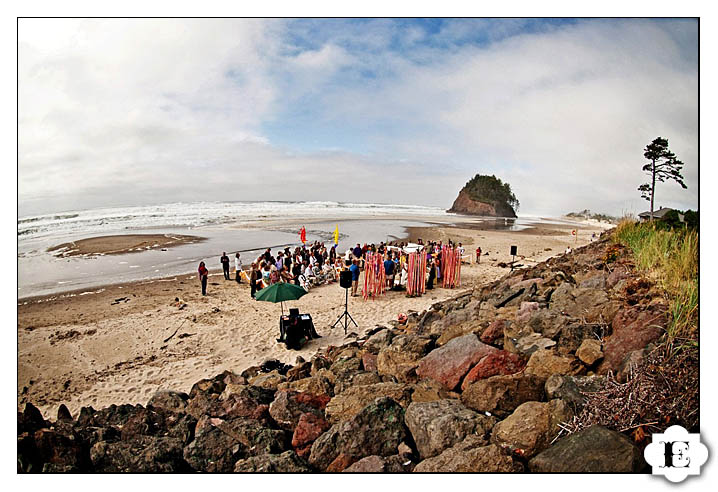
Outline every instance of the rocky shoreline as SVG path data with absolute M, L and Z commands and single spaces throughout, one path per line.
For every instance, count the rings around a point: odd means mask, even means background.
M 660 290 L 635 272 L 629 252 L 614 245 L 605 233 L 601 240 L 527 269 L 517 270 L 499 280 L 410 315 L 406 325 L 376 326 L 351 343 L 322 350 L 306 362 L 300 356 L 292 367 L 272 360 L 237 373 L 228 372 L 197 382 L 188 394 L 168 391 L 157 392 L 145 405 L 115 405 L 99 410 L 85 406 L 75 418 L 62 405 L 55 422 L 47 421 L 31 403 L 18 413 L 18 472 L 528 472 L 646 472 L 640 439 L 612 425 L 581 425 L 592 394 L 629 379 L 664 333 L 669 319 L 666 302 Z M 670 426 L 670 415 L 654 429 Z

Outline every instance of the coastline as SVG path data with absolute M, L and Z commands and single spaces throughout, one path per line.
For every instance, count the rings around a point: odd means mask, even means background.
M 344 308 L 344 291 L 335 284 L 319 287 L 290 305 L 311 314 L 322 338 L 311 342 L 300 351 L 290 351 L 277 344 L 279 306 L 250 300 L 248 285 L 224 280 L 221 273 L 212 269 L 207 298 L 200 295 L 199 283 L 194 273 L 29 298 L 18 301 L 18 369 L 17 404 L 19 409 L 30 400 L 47 416 L 54 416 L 60 403 L 65 403 L 74 415 L 85 405 L 101 408 L 114 403 L 144 403 L 156 390 L 165 389 L 188 392 L 193 382 L 228 369 L 237 372 L 270 358 L 293 364 L 298 355 L 307 360 L 322 347 L 344 343 L 345 336 L 342 328 L 329 329 Z M 437 302 L 453 297 L 474 286 L 496 280 L 510 271 L 497 265 L 510 259 L 509 245 L 518 245 L 521 262 L 527 266 L 563 252 L 567 245 L 586 244 L 589 240 L 580 238 L 578 243 L 567 233 L 561 236 L 545 236 L 535 232 L 481 230 L 450 226 L 419 228 L 407 228 L 407 239 L 420 232 L 425 240 L 438 240 L 444 236 L 461 237 L 469 255 L 478 244 L 486 254 L 479 264 L 463 265 L 461 287 L 453 290 L 438 288 L 419 298 L 407 298 L 403 292 L 391 292 L 376 300 L 350 300 L 349 310 L 360 327 L 349 330 L 358 333 L 395 319 L 399 313 L 420 312 Z M 181 310 L 173 304 L 177 296 L 188 306 Z

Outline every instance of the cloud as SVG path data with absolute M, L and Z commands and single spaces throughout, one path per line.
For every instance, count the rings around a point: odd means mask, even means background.
M 646 207 L 635 188 L 644 181 L 642 148 L 658 135 L 668 138 L 672 148 L 685 163 L 686 191 L 667 183 L 658 188 L 658 203 L 682 208 L 697 207 L 697 25 L 696 21 L 598 20 L 563 22 L 477 19 L 416 21 L 383 19 L 356 20 L 170 19 L 21 19 L 19 26 L 19 213 L 168 201 L 289 199 L 392 202 L 450 206 L 459 188 L 476 172 L 492 173 L 511 183 L 526 213 L 559 213 L 586 208 L 613 213 Z

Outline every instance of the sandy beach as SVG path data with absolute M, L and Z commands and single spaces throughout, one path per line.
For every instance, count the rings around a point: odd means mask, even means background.
M 343 344 L 345 337 L 343 328 L 331 326 L 344 309 L 344 291 L 336 284 L 316 287 L 306 296 L 290 305 L 312 315 L 321 339 L 313 340 L 300 351 L 291 351 L 276 343 L 280 306 L 251 300 L 248 285 L 224 280 L 221 273 L 213 273 L 209 279 L 208 296 L 202 297 L 196 275 L 185 275 L 20 300 L 18 304 L 18 361 L 17 404 L 19 409 L 28 401 L 38 406 L 45 416 L 54 418 L 60 403 L 65 403 L 74 415 L 85 405 L 101 408 L 111 404 L 130 403 L 144 404 L 156 390 L 167 389 L 188 392 L 195 381 L 228 370 L 239 372 L 250 366 L 272 358 L 291 363 L 300 355 L 308 360 L 321 347 Z M 462 266 L 462 287 L 453 290 L 438 288 L 419 298 L 407 298 L 403 292 L 390 292 L 376 300 L 349 299 L 349 310 L 359 326 L 349 330 L 358 333 L 397 318 L 398 314 L 427 309 L 431 304 L 452 297 L 473 286 L 500 278 L 510 270 L 496 265 L 511 260 L 510 245 L 517 245 L 521 264 L 531 265 L 563 252 L 567 245 L 578 246 L 588 243 L 593 232 L 600 234 L 606 227 L 585 225 L 577 241 L 571 234 L 571 226 L 563 224 L 546 224 L 516 232 L 478 229 L 459 224 L 455 226 L 409 228 L 409 239 L 460 241 L 472 256 L 472 264 Z M 478 244 L 487 254 L 476 266 L 474 252 Z M 187 306 L 180 310 L 173 302 L 179 297 Z
M 63 257 L 105 255 L 118 255 L 128 253 L 136 253 L 148 250 L 195 243 L 205 240 L 205 238 L 191 235 L 167 234 L 130 234 L 126 235 L 115 235 L 87 238 L 57 245 L 47 250 L 53 252 L 56 256 Z

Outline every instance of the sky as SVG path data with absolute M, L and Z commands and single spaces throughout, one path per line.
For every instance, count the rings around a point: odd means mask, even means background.
M 655 207 L 698 208 L 698 21 L 693 19 L 19 19 L 18 32 L 18 212 L 20 216 L 89 208 L 208 200 L 305 200 L 415 204 L 449 208 L 463 185 L 476 174 L 493 174 L 509 183 L 521 203 L 519 214 L 557 215 L 584 209 L 615 215 L 643 212 L 649 207 L 636 188 L 649 179 L 642 171 L 644 147 L 660 135 L 684 163 L 685 190 L 671 181 L 657 185 Z

